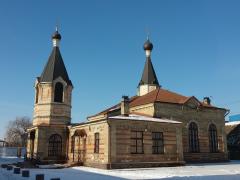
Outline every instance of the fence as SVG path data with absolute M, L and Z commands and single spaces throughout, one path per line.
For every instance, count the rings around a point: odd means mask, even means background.
M 24 147 L 0 147 L 0 157 L 24 157 L 26 153 L 26 148 Z

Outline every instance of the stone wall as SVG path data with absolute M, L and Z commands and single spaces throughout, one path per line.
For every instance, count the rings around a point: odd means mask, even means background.
M 29 136 L 27 146 L 27 154 L 28 158 L 33 158 L 37 160 L 39 160 L 43 163 L 48 163 L 54 161 L 59 161 L 63 162 L 66 161 L 67 157 L 67 142 L 68 130 L 66 126 L 62 126 L 54 125 L 56 126 L 50 125 L 52 126 L 39 126 L 33 129 L 28 131 Z M 53 158 L 48 156 L 48 151 L 49 139 L 53 134 L 57 134 L 61 136 L 62 144 L 62 152 L 60 156 L 58 157 Z M 33 157 L 31 157 L 32 151 L 31 153 L 30 142 L 30 133 L 31 131 L 35 131 L 34 146 L 34 148 Z
M 182 148 L 182 136 L 181 125 L 179 124 L 162 123 L 146 121 L 122 120 L 112 120 L 108 122 L 110 122 L 111 134 L 111 138 L 110 142 L 111 146 L 111 160 L 110 168 L 117 168 L 140 167 L 165 166 L 168 165 L 178 165 L 184 163 L 183 159 Z M 131 130 L 139 131 L 143 131 L 144 154 L 131 154 L 130 148 L 131 144 Z M 152 132 L 163 132 L 164 142 L 164 154 L 152 154 Z
M 109 135 L 108 130 L 109 132 L 107 121 L 99 121 L 101 122 L 96 122 L 88 123 L 77 126 L 69 127 L 70 132 L 69 136 L 68 157 L 70 163 L 74 162 L 77 163 L 80 159 L 79 163 L 81 163 L 84 165 L 94 167 L 107 168 L 107 167 L 109 163 L 109 146 L 110 148 L 109 141 Z M 84 156 L 84 158 L 80 157 L 78 159 L 77 154 L 73 155 L 72 144 L 71 138 L 74 136 L 76 130 L 77 131 L 81 130 L 86 133 L 85 137 L 84 136 L 80 137 L 80 142 L 82 138 L 86 138 L 85 154 L 80 154 L 80 156 Z M 94 151 L 95 139 L 95 133 L 99 133 L 100 143 L 99 149 L 99 153 L 95 153 Z M 76 138 L 74 151 L 76 152 L 82 147 L 79 143 L 79 138 Z
M 152 103 L 148 104 L 147 104 L 139 106 L 134 107 L 130 107 L 130 113 L 138 113 L 146 115 L 153 117 L 154 115 L 154 109 L 155 111 L 154 106 L 154 104 Z
M 182 129 L 183 139 L 183 147 L 184 157 L 185 161 L 190 162 L 194 161 L 198 162 L 203 161 L 223 161 L 228 159 L 227 150 L 226 138 L 225 129 L 225 120 L 224 118 L 225 110 L 212 108 L 196 108 L 190 105 L 184 105 L 161 103 L 155 103 L 155 116 L 163 118 L 168 118 L 179 121 L 183 123 Z M 199 139 L 200 153 L 188 153 L 189 151 L 188 146 L 189 148 L 188 141 L 188 127 L 191 122 L 195 122 L 198 126 L 198 135 Z M 219 153 L 210 153 L 209 146 L 209 135 L 208 128 L 211 123 L 215 124 L 217 128 L 218 142 L 218 149 Z
M 72 87 L 66 85 L 66 82 L 60 79 L 61 80 L 57 80 L 66 86 L 64 86 L 63 98 L 63 102 L 61 103 L 54 102 L 54 85 L 57 81 L 53 83 L 36 83 L 35 88 L 36 96 L 35 94 L 34 114 L 33 121 L 33 125 L 35 126 L 43 124 L 66 124 L 70 123 L 71 119 L 71 99 Z

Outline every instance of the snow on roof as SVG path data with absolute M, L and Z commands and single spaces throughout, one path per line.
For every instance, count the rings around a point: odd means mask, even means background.
M 109 112 L 116 110 L 120 108 L 121 107 L 117 106 L 116 107 L 109 109 Z
M 233 121 L 231 122 L 225 122 L 225 125 L 228 126 L 234 126 L 240 124 L 240 121 Z
M 164 123 L 169 123 L 180 124 L 181 122 L 168 119 L 164 119 L 151 117 L 140 115 L 133 114 L 129 114 L 129 116 L 121 116 L 121 115 L 109 117 L 109 119 L 114 119 L 129 120 L 147 121 L 157 122 Z

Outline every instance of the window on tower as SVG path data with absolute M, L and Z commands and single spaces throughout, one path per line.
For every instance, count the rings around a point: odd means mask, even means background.
M 59 82 L 55 84 L 54 98 L 54 102 L 63 102 L 63 87 L 62 83 Z
M 36 105 L 38 102 L 39 90 L 39 89 L 40 88 L 36 87 L 35 100 Z

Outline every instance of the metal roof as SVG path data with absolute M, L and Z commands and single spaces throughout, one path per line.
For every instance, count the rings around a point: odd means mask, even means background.
M 143 72 L 142 77 L 139 83 L 139 87 L 141 85 L 148 84 L 155 85 L 159 86 L 159 85 L 155 71 L 152 64 L 151 59 L 150 57 L 147 57 L 146 60 Z
M 72 83 L 68 76 L 67 70 L 66 69 L 60 52 L 59 47 L 53 47 L 53 49 L 46 65 L 42 73 L 40 78 L 40 82 L 53 82 L 56 78 L 61 77 L 62 77 L 65 82 L 69 85 L 72 85 Z

